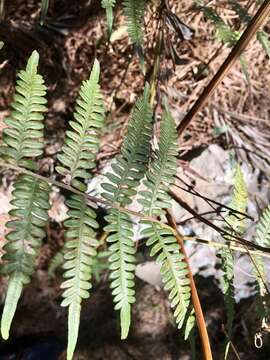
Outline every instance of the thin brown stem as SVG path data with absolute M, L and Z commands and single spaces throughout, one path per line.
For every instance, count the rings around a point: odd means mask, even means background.
M 178 134 L 181 135 L 185 129 L 189 124 L 195 116 L 202 108 L 218 86 L 230 70 L 241 54 L 249 43 L 252 38 L 263 24 L 268 16 L 270 12 L 270 0 L 265 0 L 255 15 L 252 19 L 244 32 L 226 59 L 210 82 L 206 87 L 200 96 L 194 104 L 181 122 L 178 127 Z
M 184 244 L 184 240 L 182 236 L 179 232 L 176 225 L 175 221 L 172 216 L 168 210 L 167 215 L 167 219 L 169 224 L 174 230 L 175 235 L 180 247 L 181 247 L 181 251 L 184 256 L 184 261 L 186 262 L 188 270 L 188 275 L 190 280 L 191 290 L 191 296 L 194 309 L 196 317 L 197 325 L 199 330 L 202 346 L 204 357 L 205 360 L 213 360 L 211 349 L 209 338 L 205 321 L 200 302 L 195 283 L 189 263 L 187 254 L 185 248 Z

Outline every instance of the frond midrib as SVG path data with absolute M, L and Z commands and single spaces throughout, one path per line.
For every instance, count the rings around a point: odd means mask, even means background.
M 82 124 L 83 134 L 79 140 L 78 149 L 73 166 L 71 166 L 70 172 L 71 176 L 71 180 L 75 180 L 75 173 L 78 168 L 80 168 L 79 163 L 81 159 L 81 153 L 83 152 L 82 148 L 84 143 L 85 143 L 85 138 L 87 135 L 88 130 L 89 132 L 89 125 L 91 121 L 91 118 L 93 114 L 93 104 L 94 106 L 96 95 L 95 97 L 97 86 L 97 84 L 93 84 L 93 88 L 91 87 L 92 94 L 91 98 L 90 96 L 91 102 L 86 105 L 88 105 L 87 112 L 84 117 L 85 120 L 83 126 Z
M 20 125 L 22 125 L 22 130 L 19 132 L 20 136 L 19 146 L 16 150 L 15 161 L 16 165 L 19 165 L 20 161 L 23 157 L 23 152 L 22 152 L 24 141 L 28 138 L 28 134 L 26 130 L 27 125 L 29 116 L 30 116 L 31 112 L 32 97 L 34 94 L 34 92 L 32 84 L 33 81 L 37 75 L 34 71 L 33 72 L 32 70 L 30 79 L 28 81 L 29 86 L 30 84 L 30 89 L 24 97 L 25 98 L 27 102 L 26 106 L 24 106 L 24 110 L 23 115 L 25 117 L 25 121 L 24 122 L 20 122 Z
M 27 246 L 26 242 L 28 238 L 32 224 L 32 219 L 33 217 L 32 210 L 35 199 L 35 193 L 38 188 L 38 181 L 37 179 L 33 179 L 34 183 L 29 200 L 29 204 L 27 213 L 26 217 L 27 223 L 27 225 L 24 231 L 24 235 L 22 238 L 21 242 L 22 244 L 21 251 L 17 252 L 21 255 L 19 258 L 16 255 L 16 262 L 19 266 L 20 269 L 17 269 L 16 272 L 22 273 L 22 265 L 23 259 L 27 256 L 27 252 L 26 250 Z

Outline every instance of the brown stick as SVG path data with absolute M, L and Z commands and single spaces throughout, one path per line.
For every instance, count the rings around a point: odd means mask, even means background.
M 181 250 L 185 258 L 185 261 L 187 265 L 191 288 L 191 296 L 193 304 L 200 336 L 203 350 L 204 358 L 206 360 L 213 360 L 210 343 L 207 330 L 205 321 L 200 302 L 195 283 L 189 264 L 188 258 L 185 250 L 183 238 L 179 232 L 176 225 L 175 221 L 171 215 L 169 211 L 167 213 L 167 219 L 170 226 L 174 229 L 176 238 L 181 248 Z
M 179 125 L 177 129 L 180 136 L 184 130 L 192 120 L 195 116 L 202 108 L 208 99 L 213 93 L 217 87 L 223 79 L 228 73 L 238 58 L 244 50 L 254 35 L 266 19 L 270 12 L 270 0 L 265 0 L 259 9 L 256 14 L 252 19 L 244 32 L 224 62 L 210 82 L 206 87 L 201 95 L 194 104 Z

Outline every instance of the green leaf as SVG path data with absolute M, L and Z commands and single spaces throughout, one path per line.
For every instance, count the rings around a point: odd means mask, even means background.
M 5 301 L 5 304 L 2 316 L 1 323 L 1 333 L 4 340 L 7 340 L 9 337 L 9 333 L 11 325 L 17 306 L 17 304 L 21 295 L 24 283 L 24 278 L 22 274 L 20 272 L 19 274 L 15 273 L 10 277 L 9 282 L 9 284 L 7 293 Z
M 235 315 L 234 302 L 234 254 L 230 248 L 225 248 L 219 252 L 218 256 L 221 258 L 221 265 L 224 273 L 221 279 L 222 290 L 225 297 L 225 302 L 227 313 L 227 321 L 226 328 L 229 340 L 232 334 L 233 319 Z M 240 166 L 236 164 L 234 172 L 234 182 L 233 197 L 229 207 L 244 214 L 246 211 L 248 200 L 248 196 L 247 189 L 243 173 Z M 226 237 L 226 241 L 233 241 L 233 235 L 241 235 L 245 230 L 246 226 L 244 216 L 236 213 L 226 216 L 226 221 L 230 227 L 226 230 L 232 234 Z M 225 352 L 225 358 L 227 358 L 229 351 L 229 343 L 228 341 Z
M 78 336 L 80 320 L 81 305 L 78 303 L 74 302 L 72 303 L 71 303 L 69 307 L 68 318 L 68 330 L 69 328 L 68 337 L 67 360 L 72 360 L 74 352 L 76 347 Z
M 101 3 L 102 7 L 106 10 L 107 23 L 108 29 L 108 37 L 110 40 L 111 32 L 112 34 L 113 20 L 113 8 L 115 5 L 115 0 L 102 0 Z
M 95 157 L 98 151 L 99 143 L 99 136 L 104 124 L 104 106 L 99 84 L 100 67 L 98 61 L 95 60 L 90 76 L 89 80 L 83 82 L 76 102 L 76 106 L 74 115 L 75 121 L 70 121 L 70 125 L 73 131 L 68 130 L 66 133 L 66 139 L 62 151 L 63 152 L 57 156 L 62 166 L 57 166 L 56 169 L 59 173 L 69 178 L 72 185 L 78 189 L 84 191 L 86 186 L 80 180 L 87 180 L 92 176 L 88 171 L 95 166 Z
M 128 125 L 127 133 L 124 140 L 120 155 L 112 166 L 114 172 L 106 174 L 108 181 L 101 185 L 105 191 L 102 195 L 104 198 L 114 203 L 124 206 L 132 202 L 132 197 L 137 193 L 136 189 L 145 172 L 150 153 L 150 143 L 152 132 L 152 112 L 149 101 L 149 85 L 146 84 L 143 96 L 137 100 Z M 121 332 L 121 338 L 125 339 L 128 334 L 131 318 L 131 305 L 135 300 L 134 282 L 135 258 L 136 251 L 133 240 L 134 236 L 132 222 L 130 218 L 127 214 L 111 208 L 109 215 L 106 218 L 108 225 L 105 229 L 110 233 L 106 241 L 110 244 L 109 249 L 110 274 L 112 293 L 114 297 L 115 309 L 120 310 Z
M 164 285 L 164 289 L 168 291 L 171 307 L 174 308 L 174 316 L 179 329 L 186 324 L 186 337 L 189 334 L 194 324 L 194 318 L 193 313 L 189 311 L 191 306 L 190 299 L 191 292 L 190 281 L 188 277 L 188 268 L 175 237 L 171 229 L 161 227 L 161 225 L 147 221 L 141 221 L 141 224 L 145 227 L 142 231 L 141 235 L 148 238 L 146 245 L 151 247 L 151 256 L 156 256 L 156 261 L 161 267 L 161 274 Z M 168 193 L 170 185 L 174 182 L 174 178 L 177 168 L 177 134 L 174 120 L 167 109 L 162 118 L 160 131 L 159 144 L 155 159 L 151 163 L 146 175 L 146 179 L 144 183 L 146 190 L 140 192 L 141 198 L 137 201 L 144 206 L 144 214 L 151 216 L 160 216 L 164 214 L 166 208 L 170 206 L 170 197 Z
M 135 47 L 138 52 L 140 59 L 141 67 L 144 73 L 143 47 L 143 37 L 144 33 L 143 31 L 144 25 L 143 20 L 144 22 L 145 0 L 123 0 L 124 13 L 125 15 L 128 33 L 131 40 Z
M 94 211 L 87 205 L 83 196 L 77 195 L 72 195 L 66 203 L 68 207 L 68 218 L 64 223 L 66 229 L 65 234 L 66 240 L 64 252 L 64 260 L 63 265 L 65 281 L 61 285 L 62 290 L 64 288 L 62 306 L 69 306 L 68 335 L 68 359 L 71 359 L 76 346 L 78 335 L 80 319 L 81 304 L 82 300 L 88 298 L 91 287 L 92 267 L 93 259 L 97 256 L 96 249 L 100 243 L 96 239 L 95 229 L 99 226 L 95 219 L 96 215 Z
M 49 6 L 49 0 L 42 0 L 41 16 L 40 21 L 40 22 L 41 27 L 44 23 L 45 19 L 46 18 Z
M 6 118 L 4 123 L 8 126 L 4 131 L 4 141 L 6 148 L 4 152 L 8 161 L 13 164 L 32 169 L 36 169 L 36 165 L 32 158 L 42 154 L 44 145 L 43 134 L 43 114 L 46 109 L 45 105 L 46 101 L 45 97 L 46 93 L 46 89 L 42 76 L 37 73 L 37 69 L 39 58 L 38 52 L 34 50 L 27 63 L 26 69 L 19 72 L 16 89 L 12 105 L 13 110 L 10 117 Z
M 9 222 L 5 225 L 12 230 L 6 235 L 7 242 L 2 249 L 6 252 L 2 257 L 3 263 L 1 270 L 2 273 L 9 276 L 9 280 L 7 294 L 1 321 L 1 328 L 3 339 L 8 339 L 9 330 L 17 305 L 20 296 L 24 285 L 30 282 L 30 278 L 35 269 L 35 261 L 39 253 L 41 241 L 45 236 L 44 228 L 48 218 L 47 212 L 49 208 L 49 196 L 50 188 L 48 184 L 30 176 L 26 175 L 20 175 L 14 184 L 13 197 L 12 203 L 13 207 L 9 214 L 17 218 Z

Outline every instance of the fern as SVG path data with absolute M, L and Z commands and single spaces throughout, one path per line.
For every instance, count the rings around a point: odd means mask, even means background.
M 132 198 L 136 193 L 135 189 L 138 185 L 140 180 L 144 175 L 150 151 L 150 142 L 152 130 L 152 113 L 149 102 L 149 85 L 146 84 L 143 96 L 136 102 L 135 107 L 128 126 L 128 130 L 122 147 L 121 154 L 112 165 L 113 172 L 106 175 L 110 183 L 101 184 L 106 192 L 102 194 L 105 199 L 123 206 L 130 204 L 132 202 Z M 112 293 L 114 297 L 115 309 L 120 310 L 121 328 L 121 338 L 125 339 L 129 333 L 131 305 L 135 300 L 134 295 L 134 286 L 135 252 L 131 219 L 128 215 L 117 210 L 112 209 L 106 219 L 109 224 L 106 229 L 110 234 L 107 239 L 110 244 L 109 250 L 111 255 L 109 256 L 111 275 L 110 273 Z
M 38 53 L 34 51 L 29 59 L 25 70 L 19 71 L 16 89 L 16 93 L 13 100 L 12 106 L 13 110 L 10 117 L 5 119 L 5 123 L 8 127 L 4 130 L 4 141 L 6 145 L 2 150 L 7 160 L 13 164 L 32 169 L 36 169 L 36 163 L 31 158 L 41 155 L 43 151 L 43 130 L 44 126 L 42 122 L 43 118 L 43 113 L 46 109 L 45 105 L 46 101 L 45 97 L 46 93 L 46 89 L 42 76 L 37 73 L 37 69 L 39 57 Z
M 67 241 L 65 245 L 64 256 L 65 261 L 63 265 L 64 273 L 64 277 L 69 279 L 63 282 L 62 286 L 65 290 L 63 294 L 64 299 L 61 306 L 69 306 L 68 335 L 68 343 L 67 358 L 71 359 L 75 350 L 78 334 L 80 320 L 81 304 L 82 300 L 89 297 L 89 291 L 91 287 L 91 267 L 93 259 L 96 255 L 96 249 L 98 242 L 95 238 L 95 229 L 99 226 L 95 220 L 95 211 L 87 205 L 83 196 L 76 195 L 72 195 L 65 205 L 69 208 L 68 213 L 69 218 L 65 222 L 66 229 L 65 234 Z M 70 121 L 70 125 L 73 130 L 66 132 L 66 138 L 62 153 L 58 157 L 63 166 L 59 166 L 56 168 L 59 173 L 65 175 L 73 186 L 81 190 L 85 190 L 87 186 L 78 179 L 89 179 L 91 175 L 88 171 L 95 166 L 95 157 L 98 150 L 99 142 L 98 136 L 104 123 L 104 110 L 102 97 L 98 83 L 100 70 L 99 63 L 95 60 L 89 79 L 82 84 L 74 115 L 75 121 Z
M 188 272 L 187 264 L 184 260 L 184 255 L 180 252 L 178 243 L 171 229 L 162 227 L 161 225 L 148 221 L 140 222 L 146 227 L 142 231 L 142 235 L 148 238 L 146 245 L 151 246 L 151 256 L 157 256 L 157 263 L 161 265 L 161 273 L 165 290 L 169 291 L 169 299 L 174 310 L 174 315 L 179 329 L 183 326 L 189 309 L 191 292 L 190 287 L 190 282 L 187 276 Z M 150 168 L 147 172 L 146 178 L 143 182 L 146 190 L 140 192 L 141 197 L 138 201 L 143 205 L 145 213 L 150 216 L 162 216 L 167 208 L 171 206 L 170 197 L 168 193 L 169 187 L 174 181 L 174 177 L 177 167 L 176 155 L 177 157 L 177 134 L 174 121 L 167 110 L 162 118 L 159 144 L 159 148 L 156 154 L 155 160 L 151 163 Z M 185 336 L 188 337 L 189 333 L 188 331 Z M 189 326 L 190 331 L 192 327 Z
M 230 247 L 219 252 L 219 256 L 221 257 L 221 263 L 222 269 L 224 273 L 221 280 L 222 290 L 225 297 L 225 301 L 227 312 L 227 328 L 228 338 L 231 337 L 233 321 L 235 313 L 234 304 L 234 256 L 233 252 Z M 235 210 L 243 213 L 246 211 L 248 198 L 246 185 L 242 171 L 239 165 L 236 165 L 234 179 L 234 183 L 233 198 L 231 202 L 230 207 Z M 245 222 L 242 216 L 237 214 L 238 215 L 232 214 L 225 219 L 230 227 L 229 230 L 232 236 L 225 239 L 231 242 L 233 239 L 233 235 L 238 234 L 238 235 L 243 233 L 245 229 Z M 229 342 L 226 348 L 225 358 L 227 358 L 229 347 Z
M 125 14 L 128 32 L 129 35 L 131 40 L 138 50 L 141 57 L 142 56 L 143 36 L 143 25 L 145 5 L 145 0 L 123 0 L 124 14 Z
M 102 0 L 101 3 L 102 7 L 106 10 L 107 23 L 108 29 L 108 38 L 110 38 L 111 32 L 112 34 L 113 20 L 113 8 L 115 5 L 115 0 Z
M 41 241 L 45 236 L 44 227 L 48 218 L 47 211 L 49 208 L 49 195 L 50 189 L 47 183 L 38 180 L 26 175 L 20 175 L 14 185 L 14 189 L 12 193 L 13 199 L 10 203 L 15 207 L 10 211 L 10 215 L 17 218 L 9 222 L 5 225 L 12 230 L 6 237 L 8 242 L 3 248 L 6 253 L 1 258 L 6 262 L 1 269 L 2 273 L 9 276 L 9 283 L 1 323 L 1 332 L 4 339 L 8 339 L 10 326 L 24 285 L 30 282 L 30 277 L 33 273 L 35 268 L 35 261 L 41 245 Z
M 239 2 L 234 0 L 230 0 L 230 5 L 231 3 L 232 8 L 239 17 L 240 20 L 246 24 L 248 24 L 252 19 L 248 12 Z M 269 58 L 270 58 L 270 43 L 268 38 L 268 34 L 265 31 L 261 30 L 257 32 L 257 39 L 265 51 Z
M 17 218 L 7 223 L 7 227 L 12 229 L 6 237 L 7 243 L 4 247 L 5 252 L 3 259 L 5 262 L 1 270 L 2 273 L 9 276 L 8 288 L 1 323 L 1 332 L 4 339 L 8 339 L 11 323 L 24 285 L 28 283 L 35 267 L 35 260 L 37 256 L 41 245 L 41 241 L 45 236 L 44 227 L 48 217 L 47 212 L 49 208 L 49 196 L 50 188 L 46 183 L 27 175 L 19 175 L 14 185 L 14 189 L 12 193 L 13 199 L 11 202 L 14 208 L 10 211 L 10 216 Z M 13 105 L 13 111 L 10 118 L 6 119 L 5 122 L 9 127 L 4 131 L 5 153 L 9 161 L 18 165 L 22 165 L 33 168 L 37 168 L 34 160 L 29 158 L 35 157 L 41 154 L 43 149 L 42 132 L 43 126 L 42 124 L 45 99 L 45 88 L 42 77 L 37 74 L 38 54 L 35 50 L 28 61 L 25 71 L 19 72 L 15 95 Z
M 265 301 L 267 293 L 265 288 L 265 284 L 267 284 L 267 278 L 266 271 L 264 263 L 263 258 L 257 255 L 252 257 L 252 259 L 256 266 L 254 273 L 256 277 L 256 281 L 257 297 L 256 295 L 257 308 L 261 323 L 263 329 L 263 324 L 266 318 L 267 319 L 269 315 L 269 311 L 266 306 Z M 264 211 L 260 218 L 259 222 L 256 228 L 256 232 L 254 242 L 261 246 L 269 247 L 270 241 L 270 205 Z
M 64 252 L 62 249 L 56 253 L 51 260 L 49 264 L 48 270 L 48 274 L 50 278 L 55 278 L 56 274 L 56 270 L 63 265 L 64 261 Z
M 41 27 L 44 23 L 45 19 L 46 18 L 49 6 L 49 0 L 42 0 L 41 14 L 40 21 L 40 22 Z
M 237 31 L 232 30 L 223 20 L 212 7 L 201 7 L 203 8 L 203 12 L 206 18 L 210 20 L 214 25 L 216 29 L 216 35 L 219 40 L 230 47 L 232 47 L 236 44 L 240 37 L 240 33 Z M 247 68 L 247 62 L 245 57 L 242 53 L 239 57 L 240 64 L 244 75 L 247 82 L 249 82 L 249 76 Z
M 104 124 L 104 112 L 103 101 L 98 82 L 99 81 L 100 67 L 98 61 L 95 60 L 89 80 L 83 82 L 77 101 L 74 116 L 75 120 L 69 122 L 72 129 L 67 131 L 65 143 L 62 149 L 62 153 L 58 155 L 58 159 L 62 165 L 55 168 L 60 174 L 65 175 L 68 181 L 73 186 L 85 192 L 86 186 L 77 178 L 87 180 L 92 176 L 89 172 L 95 165 L 95 154 L 97 153 L 99 144 L 98 137 L 100 130 Z
M 79 195 L 73 195 L 66 203 L 69 208 L 68 213 L 69 217 L 64 223 L 67 229 L 65 233 L 66 241 L 63 269 L 65 270 L 63 277 L 68 279 L 63 282 L 61 286 L 64 290 L 63 295 L 64 299 L 60 305 L 69 307 L 68 320 L 68 342 L 67 359 L 72 359 L 77 342 L 80 319 L 81 305 L 82 300 L 88 298 L 91 287 L 91 267 L 93 259 L 96 255 L 96 249 L 99 243 L 96 239 L 96 235 L 94 230 L 99 226 L 95 220 L 96 214 L 85 202 L 83 197 Z

